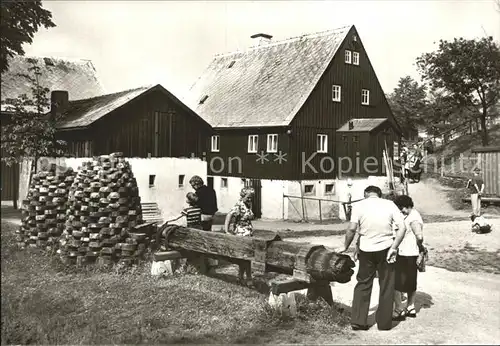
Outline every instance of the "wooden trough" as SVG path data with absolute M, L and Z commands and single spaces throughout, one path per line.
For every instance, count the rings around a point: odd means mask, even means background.
M 307 288 L 309 298 L 323 297 L 329 304 L 333 303 L 330 287 L 330 282 L 337 282 L 344 283 L 349 282 L 354 272 L 353 269 L 355 265 L 350 256 L 333 252 L 320 245 L 282 241 L 278 234 L 268 238 L 246 237 L 241 237 L 215 232 L 208 232 L 175 225 L 166 226 L 167 233 L 165 241 L 170 251 L 155 253 L 154 261 L 163 261 L 184 258 L 206 257 L 224 260 L 231 263 L 238 264 L 250 263 L 253 278 L 261 277 L 266 272 L 274 272 L 292 275 L 289 281 L 271 283 L 271 292 L 276 295 Z

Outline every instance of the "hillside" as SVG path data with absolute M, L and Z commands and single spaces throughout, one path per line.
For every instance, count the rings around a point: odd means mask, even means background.
M 468 177 L 471 169 L 475 163 L 475 156 L 471 152 L 471 148 L 481 146 L 481 133 L 475 133 L 471 135 L 464 135 L 449 142 L 437 148 L 434 153 L 427 155 L 423 161 L 426 166 L 427 172 L 432 173 L 440 173 L 442 163 L 444 163 L 444 172 L 448 175 Z M 500 145 L 500 125 L 495 125 L 489 130 L 490 144 L 491 146 Z

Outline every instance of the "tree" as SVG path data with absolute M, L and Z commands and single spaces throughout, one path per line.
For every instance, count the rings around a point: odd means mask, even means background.
M 399 125 L 401 126 L 404 131 L 408 131 L 416 129 L 425 123 L 424 119 L 426 104 L 426 89 L 424 85 L 419 85 L 417 81 L 413 80 L 410 76 L 400 78 L 397 86 L 389 97 L 388 101 Z
M 60 115 L 47 113 L 50 108 L 50 102 L 48 98 L 49 89 L 40 85 L 39 78 L 41 74 L 41 70 L 35 59 L 27 59 L 31 66 L 28 70 L 28 74 L 19 74 L 19 78 L 25 78 L 31 86 L 32 95 L 30 96 L 23 94 L 14 99 L 10 99 L 2 100 L 2 104 L 6 104 L 6 111 L 10 116 L 9 120 L 2 126 L 1 140 L 2 156 L 1 160 L 9 166 L 15 163 L 19 163 L 26 158 L 31 158 L 35 162 L 33 170 L 36 173 L 36 163 L 38 159 L 43 156 L 59 156 L 64 153 L 66 143 L 56 139 L 56 124 L 60 119 Z
M 491 107 L 496 104 L 500 96 L 500 47 L 491 37 L 474 40 L 469 40 L 462 38 L 455 38 L 452 42 L 441 40 L 437 51 L 430 53 L 426 53 L 417 58 L 417 65 L 424 81 L 428 81 L 432 91 L 436 91 L 455 102 L 457 106 L 466 107 L 470 112 L 471 116 L 479 118 L 481 125 L 483 146 L 488 145 L 489 141 L 486 123 Z
M 15 55 L 25 55 L 23 44 L 31 44 L 35 33 L 42 27 L 48 28 L 57 26 L 52 21 L 52 16 L 51 12 L 43 8 L 40 0 L 20 1 L 22 0 L 1 0 L 0 36 L 0 43 L 1 47 L 0 58 L 0 72 L 2 73 L 8 70 L 8 60 Z

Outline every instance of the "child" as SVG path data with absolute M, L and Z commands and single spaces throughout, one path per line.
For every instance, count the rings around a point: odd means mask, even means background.
M 472 216 L 471 214 L 472 227 L 472 231 L 479 234 L 483 233 L 487 233 L 491 231 L 491 225 L 489 225 L 483 216 L 477 216 L 473 214 Z
M 159 228 L 156 235 L 156 243 L 159 247 L 161 239 L 166 236 L 166 232 L 165 228 L 169 223 L 180 219 L 185 216 L 186 218 L 186 227 L 198 229 L 202 229 L 201 224 L 201 209 L 197 206 L 198 198 L 196 194 L 192 192 L 188 192 L 186 196 L 186 202 L 189 206 L 181 211 L 181 215 L 174 219 L 168 220 L 161 226 Z

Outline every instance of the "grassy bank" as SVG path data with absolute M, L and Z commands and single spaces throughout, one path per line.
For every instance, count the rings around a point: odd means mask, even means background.
M 244 287 L 211 277 L 191 274 L 159 279 L 151 277 L 147 265 L 123 272 L 101 272 L 97 270 L 73 269 L 63 267 L 57 259 L 37 250 L 21 251 L 16 248 L 13 235 L 14 227 L 2 221 L 1 255 L 2 267 L 2 290 L 1 301 L 2 323 L 2 344 L 138 344 L 203 343 L 314 343 L 318 340 L 335 340 L 341 337 L 350 337 L 347 329 L 349 317 L 341 305 L 330 307 L 323 301 L 312 303 L 302 296 L 298 296 L 298 317 L 293 320 L 285 320 L 271 311 L 267 306 L 267 295 Z
M 485 251 L 477 249 L 469 245 L 467 245 L 460 249 L 443 250 L 433 249 L 429 259 L 428 265 L 443 268 L 451 271 L 462 272 L 483 272 L 487 273 L 500 274 L 500 250 L 493 252 Z

